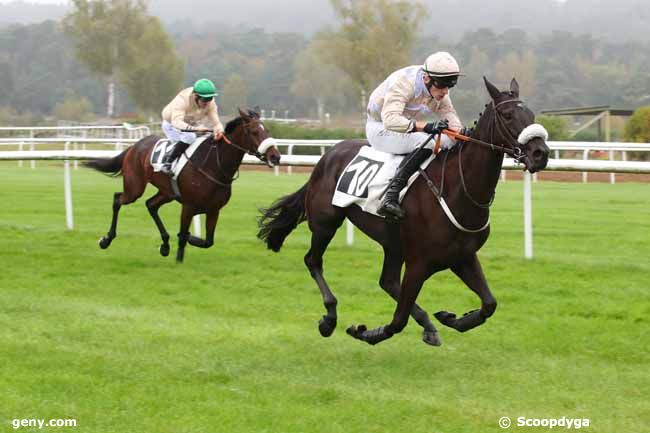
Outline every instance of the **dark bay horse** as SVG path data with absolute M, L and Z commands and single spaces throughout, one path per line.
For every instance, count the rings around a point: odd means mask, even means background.
M 514 78 L 508 91 L 500 91 L 484 78 L 491 100 L 481 116 L 471 137 L 473 144 L 460 142 L 450 150 L 441 152 L 415 182 L 404 198 L 403 205 L 407 215 L 401 224 L 390 223 L 377 216 L 362 212 L 359 207 L 340 208 L 331 204 L 337 181 L 343 170 L 366 142 L 361 140 L 342 141 L 320 159 L 307 183 L 295 193 L 281 198 L 266 209 L 261 210 L 259 238 L 266 242 L 269 249 L 279 251 L 286 237 L 301 222 L 307 219 L 311 234 L 311 247 L 303 259 L 321 292 L 327 314 L 319 321 L 319 332 L 325 337 L 330 336 L 337 325 L 337 301 L 323 275 L 323 255 L 330 241 L 346 217 L 384 249 L 384 260 L 379 285 L 398 302 L 393 318 L 387 325 L 369 330 L 363 325 L 349 327 L 347 333 L 354 337 L 374 345 L 400 332 L 406 326 L 409 314 L 424 328 L 423 340 L 429 344 L 440 345 L 440 339 L 426 312 L 415 303 L 424 281 L 437 272 L 450 268 L 481 300 L 481 307 L 458 318 L 452 313 L 441 311 L 434 315 L 443 324 L 462 332 L 483 324 L 495 311 L 497 304 L 488 286 L 476 253 L 487 240 L 489 233 L 489 207 L 492 201 L 505 154 L 513 156 L 531 172 L 542 170 L 547 165 L 549 149 L 545 142 L 545 132 L 541 126 L 533 125 L 534 115 L 519 98 L 519 86 Z M 453 217 L 447 216 L 437 196 L 444 199 Z M 533 128 L 544 133 L 527 134 Z M 400 284 L 402 264 L 406 270 Z M 479 140 L 484 146 L 475 145 Z
M 208 248 L 214 244 L 214 234 L 220 211 L 227 203 L 231 195 L 231 184 L 235 179 L 245 153 L 253 154 L 272 167 L 280 162 L 280 154 L 255 111 L 239 111 L 240 116 L 226 124 L 225 133 L 228 140 L 214 141 L 211 135 L 199 147 L 181 173 L 178 180 L 180 197 L 176 196 L 172 188 L 170 177 L 160 172 L 154 172 L 150 162 L 150 156 L 154 146 L 160 137 L 150 136 L 144 138 L 112 159 L 95 159 L 84 164 L 99 171 L 123 176 L 123 191 L 115 193 L 113 199 L 113 213 L 111 225 L 107 235 L 100 239 L 99 244 L 102 249 L 106 249 L 117 235 L 116 228 L 120 206 L 132 203 L 142 196 L 148 182 L 158 188 L 158 192 L 146 201 L 146 205 L 160 233 L 162 241 L 159 251 L 163 257 L 169 254 L 169 235 L 159 216 L 158 211 L 161 206 L 177 199 L 182 205 L 180 228 L 178 235 L 179 244 L 176 258 L 177 262 L 183 262 L 186 243 L 201 248 Z M 193 216 L 206 213 L 206 238 L 202 239 L 189 234 L 189 229 Z

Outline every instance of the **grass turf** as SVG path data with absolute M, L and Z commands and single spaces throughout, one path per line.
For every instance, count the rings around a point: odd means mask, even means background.
M 589 432 L 647 431 L 650 415 L 647 404 L 650 301 L 650 186 L 646 184 L 580 184 L 540 183 L 534 185 L 535 260 L 524 260 L 521 182 L 500 183 L 492 214 L 492 234 L 479 256 L 499 305 L 496 314 L 483 326 L 463 335 L 438 325 L 444 345 L 435 349 L 420 342 L 420 329 L 412 319 L 404 332 L 374 348 L 348 337 L 343 330 L 348 324 L 364 323 L 373 327 L 389 322 L 395 305 L 377 286 L 381 263 L 380 248 L 357 231 L 354 247 L 345 246 L 345 230 L 340 230 L 325 256 L 326 277 L 339 301 L 339 328 L 329 340 L 319 337 L 316 324 L 324 311 L 319 291 L 301 262 L 310 238 L 304 223 L 289 237 L 280 254 L 269 252 L 256 238 L 256 208 L 298 188 L 307 178 L 303 175 L 273 177 L 270 173 L 244 171 L 234 187 L 233 199 L 222 212 L 214 245 L 209 251 L 188 247 L 184 265 L 174 265 L 175 238 L 169 258 L 158 256 L 159 237 L 142 200 L 121 209 L 118 237 L 107 251 L 99 250 L 96 240 L 109 229 L 112 193 L 121 188 L 121 181 L 84 169 L 72 172 L 75 230 L 66 231 L 61 164 L 38 164 L 38 169 L 17 168 L 15 163 L 1 163 L 0 168 L 0 240 L 0 431 L 13 431 L 10 420 L 26 418 L 76 418 L 77 428 L 48 429 L 90 432 L 498 432 L 501 416 L 536 418 L 590 418 Z M 448 271 L 430 278 L 417 302 L 431 313 L 443 309 L 462 313 L 479 306 L 479 300 Z M 178 231 L 179 206 L 171 203 L 160 210 L 170 234 Z M 513 428 L 509 431 L 545 431 L 549 428 Z

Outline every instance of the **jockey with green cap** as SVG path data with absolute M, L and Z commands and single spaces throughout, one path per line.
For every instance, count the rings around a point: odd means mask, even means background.
M 219 118 L 217 106 L 214 99 L 217 94 L 216 87 L 211 80 L 203 78 L 196 81 L 193 86 L 183 90 L 162 110 L 162 128 L 169 141 L 176 144 L 173 151 L 167 154 L 163 160 L 162 172 L 172 175 L 171 164 L 178 157 L 196 140 L 197 136 L 193 130 L 212 130 L 215 140 L 220 140 L 224 134 L 224 128 Z

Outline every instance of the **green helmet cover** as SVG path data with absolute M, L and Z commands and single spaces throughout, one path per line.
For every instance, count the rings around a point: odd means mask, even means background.
M 205 98 L 217 96 L 216 88 L 214 84 L 211 80 L 203 78 L 196 81 L 193 87 L 194 92 L 200 96 Z

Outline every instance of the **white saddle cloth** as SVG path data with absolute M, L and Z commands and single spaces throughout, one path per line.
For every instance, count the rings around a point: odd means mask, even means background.
M 170 152 L 174 147 L 166 137 L 157 141 L 151 154 L 150 162 L 153 168 L 154 172 L 159 172 L 163 166 L 162 161 L 165 155 Z M 207 135 L 200 136 L 193 142 L 183 154 L 172 163 L 172 169 L 174 173 L 173 179 L 176 180 L 189 159 L 200 145 L 210 136 L 206 134 Z
M 369 146 L 363 146 L 342 173 L 338 180 L 335 192 L 332 200 L 332 204 L 339 207 L 347 207 L 354 204 L 358 205 L 363 211 L 376 215 L 385 191 L 390 181 L 396 172 L 405 155 L 397 155 L 379 151 Z M 417 171 L 409 179 L 407 186 L 400 192 L 400 203 L 408 189 L 419 175 Z M 419 166 L 424 170 L 435 157 L 433 154 Z

